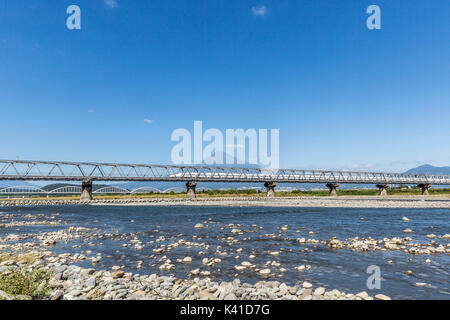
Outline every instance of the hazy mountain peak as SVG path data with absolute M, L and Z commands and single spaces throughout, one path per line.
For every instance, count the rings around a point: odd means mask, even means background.
M 408 170 L 404 173 L 413 174 L 435 174 L 450 175 L 450 166 L 439 167 L 428 164 L 425 164 Z

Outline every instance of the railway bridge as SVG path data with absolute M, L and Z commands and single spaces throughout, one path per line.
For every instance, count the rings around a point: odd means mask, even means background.
M 246 168 L 207 166 L 199 166 L 136 164 L 56 161 L 10 160 L 0 160 L 0 180 L 49 181 L 81 181 L 81 200 L 92 200 L 93 186 L 94 181 L 113 182 L 123 181 L 174 182 L 186 182 L 186 196 L 194 198 L 197 184 L 203 182 L 232 182 L 263 183 L 269 197 L 274 196 L 276 184 L 287 183 L 310 183 L 325 184 L 329 190 L 330 196 L 336 196 L 339 184 L 372 184 L 376 185 L 382 196 L 387 194 L 387 190 L 391 184 L 415 185 L 422 189 L 422 194 L 427 196 L 429 188 L 433 185 L 450 185 L 450 176 L 444 175 L 430 175 L 370 172 L 319 170 Z

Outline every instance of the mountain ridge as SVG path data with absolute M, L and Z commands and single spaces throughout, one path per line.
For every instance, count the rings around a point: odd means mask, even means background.
M 450 175 L 450 166 L 447 166 L 439 167 L 428 164 L 424 164 L 414 168 L 412 168 L 404 172 L 404 173 L 409 174 L 433 174 Z

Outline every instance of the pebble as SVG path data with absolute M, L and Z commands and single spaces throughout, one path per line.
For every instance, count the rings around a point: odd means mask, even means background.
M 271 270 L 269 269 L 263 269 L 259 271 L 259 275 L 260 274 L 264 276 L 270 276 L 271 272 Z
M 117 278 L 122 278 L 125 274 L 126 273 L 122 270 L 117 270 L 119 271 L 115 271 L 112 276 L 115 280 Z
M 315 296 L 322 295 L 325 293 L 325 288 L 321 287 L 317 287 L 319 288 L 315 289 L 314 294 Z
M 422 282 L 418 282 L 414 284 L 419 287 L 423 287 L 426 286 L 426 283 Z
M 357 294 L 356 293 L 356 297 L 358 297 L 362 299 L 365 299 L 369 297 L 368 293 L 364 291 L 361 292 Z
M 186 257 L 182 259 L 182 262 L 185 263 L 191 263 L 192 262 L 192 258 L 190 257 Z

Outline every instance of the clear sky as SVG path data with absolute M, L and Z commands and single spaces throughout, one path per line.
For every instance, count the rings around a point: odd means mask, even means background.
M 193 120 L 202 120 L 204 128 L 266 128 L 280 129 L 280 167 L 325 168 L 401 171 L 421 164 L 450 165 L 450 0 L 345 1 L 339 0 L 270 0 L 256 1 L 234 0 L 157 0 L 147 1 L 113 0 L 56 0 L 0 0 L 0 159 L 26 159 L 171 163 L 171 150 L 175 143 L 170 140 L 171 132 L 179 127 L 193 130 Z M 81 30 L 66 29 L 67 7 L 76 3 L 81 9 Z M 376 3 L 381 9 L 381 30 L 368 30 L 366 7 Z

